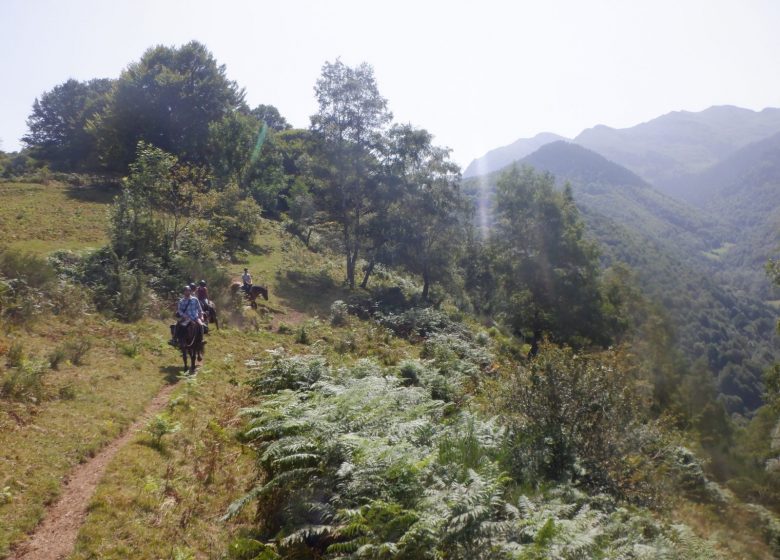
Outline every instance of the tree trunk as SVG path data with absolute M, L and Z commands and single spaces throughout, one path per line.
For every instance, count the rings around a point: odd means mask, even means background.
M 426 270 L 423 274 L 423 281 L 424 281 L 422 293 L 422 297 L 423 301 L 428 301 L 429 293 L 430 280 L 429 275 Z
M 361 288 L 366 289 L 368 284 L 369 278 L 373 271 L 375 264 L 375 259 L 372 258 L 367 267 L 365 271 L 364 277 L 360 285 Z

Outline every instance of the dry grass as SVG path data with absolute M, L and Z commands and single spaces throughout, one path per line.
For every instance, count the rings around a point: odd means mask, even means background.
M 8 246 L 39 254 L 46 254 L 61 249 L 78 250 L 102 245 L 105 241 L 108 204 L 116 194 L 115 188 L 97 186 L 75 187 L 59 184 L 46 185 L 19 183 L 0 183 L 0 238 Z

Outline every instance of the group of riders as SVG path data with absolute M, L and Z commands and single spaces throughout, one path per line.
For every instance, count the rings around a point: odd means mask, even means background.
M 215 313 L 215 308 L 209 298 L 207 283 L 201 279 L 197 286 L 193 283 L 188 284 L 183 287 L 183 294 L 177 305 L 176 316 L 177 322 L 170 326 L 172 339 L 168 342 L 173 346 L 179 346 L 179 340 L 181 340 L 188 325 L 192 322 L 196 323 L 202 330 L 202 334 L 208 334 L 208 316 Z M 252 278 L 247 268 L 245 268 L 242 277 L 242 290 L 247 294 L 252 286 Z

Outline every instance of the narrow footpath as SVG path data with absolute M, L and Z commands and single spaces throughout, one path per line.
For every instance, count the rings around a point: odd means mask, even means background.
M 21 544 L 9 555 L 9 560 L 59 560 L 65 558 L 73 551 L 79 530 L 86 517 L 89 503 L 109 464 L 119 450 L 131 440 L 138 431 L 144 428 L 151 418 L 165 407 L 176 385 L 168 384 L 152 399 L 141 415 L 127 430 L 124 434 L 110 443 L 94 457 L 76 467 L 71 473 L 59 499 L 49 507 L 42 521 L 27 541 Z

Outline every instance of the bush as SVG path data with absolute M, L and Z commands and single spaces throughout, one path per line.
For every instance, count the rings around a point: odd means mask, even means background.
M 644 420 L 639 405 L 639 399 L 630 380 L 622 369 L 619 357 L 612 352 L 599 357 L 576 354 L 570 349 L 546 345 L 534 360 L 503 378 L 493 390 L 498 397 L 498 412 L 508 416 L 510 429 L 508 466 L 516 478 L 531 483 L 542 479 L 582 483 L 599 491 L 605 491 L 621 496 L 640 496 L 645 490 L 646 477 L 641 471 L 641 439 Z
M 60 363 L 66 359 L 66 353 L 65 349 L 61 347 L 57 347 L 50 352 L 47 357 L 48 362 L 51 369 L 55 370 L 59 369 Z
M 180 428 L 180 424 L 171 421 L 169 417 L 163 414 L 159 414 L 152 418 L 148 423 L 145 431 L 151 436 L 153 448 L 162 449 L 162 438 L 166 435 L 172 434 L 178 432 Z
M 0 393 L 3 397 L 21 400 L 30 400 L 34 402 L 41 401 L 43 394 L 43 386 L 42 382 L 45 374 L 47 365 L 45 361 L 29 360 L 23 360 L 18 366 L 14 367 L 7 373 L 0 387 Z
M 51 287 L 56 277 L 54 269 L 43 259 L 33 255 L 10 249 L 2 249 L 0 253 L 0 318 L 4 323 L 15 324 L 25 324 L 42 312 L 45 307 L 53 305 L 51 298 L 46 297 L 44 292 Z
M 335 300 L 330 307 L 330 323 L 334 326 L 344 326 L 347 322 L 349 311 L 349 307 L 343 300 Z
M 276 392 L 287 389 L 296 390 L 307 390 L 322 377 L 327 370 L 326 362 L 320 355 L 287 357 L 283 349 L 271 351 L 272 357 L 270 362 L 260 362 L 253 360 L 248 361 L 247 365 L 250 371 L 265 371 L 266 375 L 256 377 L 250 383 L 254 393 L 259 394 Z
M 65 343 L 63 347 L 63 351 L 65 355 L 73 365 L 82 365 L 87 354 L 92 346 L 91 341 L 81 338 L 83 339 L 73 340 Z
M 6 357 L 6 362 L 7 366 L 11 368 L 18 367 L 26 360 L 23 346 L 21 342 L 13 342 L 7 352 Z

